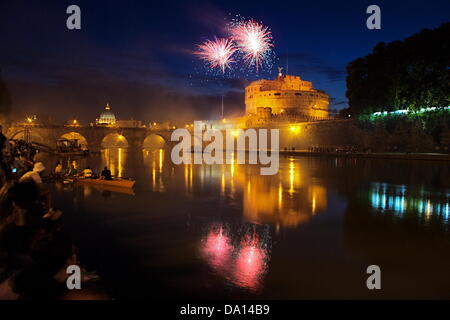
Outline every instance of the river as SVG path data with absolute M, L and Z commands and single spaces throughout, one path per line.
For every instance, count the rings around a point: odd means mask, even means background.
M 450 180 L 449 164 L 444 162 L 320 157 L 281 157 L 279 174 L 271 176 L 261 176 L 257 165 L 172 165 L 169 152 L 162 149 L 133 152 L 122 148 L 103 149 L 100 155 L 77 159 L 59 159 L 42 154 L 38 156 L 50 169 L 58 159 L 66 165 L 74 160 L 79 168 L 89 165 L 98 173 L 106 164 L 116 176 L 136 178 L 134 190 L 103 189 L 87 185 L 48 184 L 56 207 L 63 208 L 64 228 L 70 232 L 79 250 L 82 263 L 102 277 L 114 298 L 139 299 L 148 298 L 173 299 L 177 298 L 348 299 L 362 298 L 375 299 L 450 298 L 450 232 L 449 228 Z M 381 269 L 382 290 L 368 290 L 366 285 L 368 265 L 378 265 Z

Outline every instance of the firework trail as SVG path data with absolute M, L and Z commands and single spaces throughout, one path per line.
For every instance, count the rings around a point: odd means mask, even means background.
M 198 51 L 194 53 L 199 56 L 203 60 L 209 64 L 211 68 L 220 68 L 224 74 L 226 68 L 230 68 L 230 63 L 235 62 L 232 58 L 233 55 L 237 50 L 232 40 L 228 39 L 220 38 L 216 38 L 213 40 L 207 40 L 202 44 L 198 46 Z
M 232 39 L 236 42 L 237 46 L 242 53 L 244 61 L 249 67 L 255 64 L 256 70 L 262 67 L 263 62 L 267 59 L 270 59 L 270 56 L 273 45 L 272 40 L 272 34 L 269 29 L 269 28 L 253 20 L 245 21 L 241 20 L 231 24 L 230 31 Z

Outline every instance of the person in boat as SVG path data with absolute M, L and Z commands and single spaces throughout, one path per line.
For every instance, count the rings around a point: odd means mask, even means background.
M 59 161 L 57 161 L 54 171 L 55 178 L 56 177 L 61 177 L 63 168 L 61 162 Z
M 72 177 L 76 177 L 78 175 L 78 171 L 73 163 L 69 167 L 67 174 L 67 176 Z
M 91 166 L 87 166 L 86 169 L 83 170 L 83 177 L 86 178 L 92 178 L 93 174 L 93 172 L 90 167 Z
M 108 180 L 112 180 L 111 171 L 105 166 L 101 173 L 101 179 Z
M 26 172 L 19 180 L 19 182 L 29 181 L 30 180 L 34 181 L 37 185 L 41 185 L 42 184 L 42 180 L 41 175 L 45 169 L 45 167 L 42 162 L 38 162 L 34 164 L 33 170 Z

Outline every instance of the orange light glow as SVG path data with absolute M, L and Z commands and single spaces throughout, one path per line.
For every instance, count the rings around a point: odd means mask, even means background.
M 240 132 L 240 130 L 233 130 L 232 133 L 233 136 L 235 137 L 239 136 Z
M 300 126 L 290 126 L 290 128 L 289 128 L 291 132 L 296 134 L 300 132 Z

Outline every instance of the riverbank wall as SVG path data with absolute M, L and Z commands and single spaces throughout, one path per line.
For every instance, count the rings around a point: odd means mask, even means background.
M 346 120 L 321 121 L 279 125 L 265 128 L 280 128 L 280 151 L 305 150 L 311 152 L 348 152 L 346 151 L 359 152 L 384 153 L 388 152 L 411 153 L 450 153 L 450 126 L 447 126 L 441 133 L 438 140 L 421 128 L 415 126 L 402 124 L 396 127 L 395 130 L 390 131 L 380 126 L 369 129 L 364 129 L 358 126 L 357 122 L 351 119 Z

